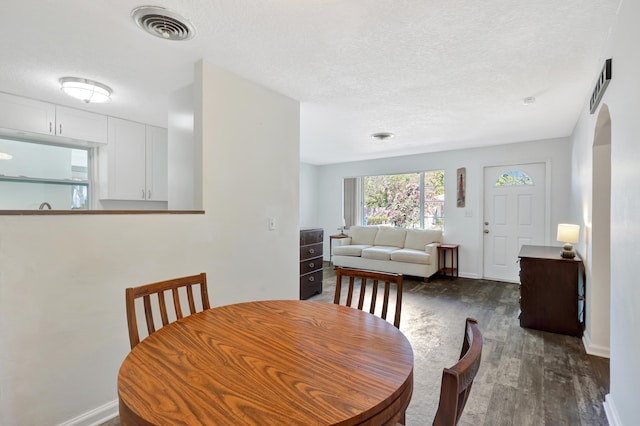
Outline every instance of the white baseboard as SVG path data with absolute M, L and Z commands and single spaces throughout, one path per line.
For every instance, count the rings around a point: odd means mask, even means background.
M 604 407 L 609 426 L 623 426 L 620 420 L 611 394 L 607 394 L 605 397 Z
M 114 400 L 96 408 L 58 425 L 59 426 L 97 426 L 114 418 L 118 415 L 118 400 Z
M 591 342 L 590 338 L 590 334 L 585 330 L 582 340 L 587 354 L 606 358 L 610 358 L 610 348 L 600 345 L 596 345 Z
M 459 275 L 459 277 L 464 278 L 476 279 L 480 279 L 480 277 L 476 274 L 460 272 Z

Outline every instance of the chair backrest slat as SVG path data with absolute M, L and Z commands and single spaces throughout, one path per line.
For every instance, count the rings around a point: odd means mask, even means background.
M 183 318 L 182 310 L 181 308 L 180 297 L 178 289 L 178 287 L 173 287 L 172 290 L 174 309 L 176 316 L 177 320 Z
M 135 300 L 139 298 L 143 298 L 143 303 L 148 335 L 150 335 L 156 331 L 153 315 L 152 299 L 157 299 L 162 325 L 166 327 L 170 322 L 164 291 L 171 291 L 176 319 L 183 318 L 179 289 L 185 286 L 186 290 L 190 314 L 194 314 L 197 310 L 195 296 L 193 288 L 194 285 L 199 285 L 200 289 L 200 298 L 203 311 L 210 308 L 206 277 L 205 273 L 200 274 L 158 282 L 137 287 L 127 288 L 125 293 L 130 345 L 132 349 L 140 342 L 135 305 Z
M 369 313 L 374 314 L 377 301 L 378 285 L 378 280 L 373 280 L 372 288 L 370 305 L 369 309 Z M 366 287 L 364 284 L 366 281 L 365 277 L 362 280 L 363 283 L 363 287 L 361 293 L 361 297 L 364 298 L 364 294 Z M 383 309 L 383 314 L 382 318 L 386 320 L 386 310 Z
M 168 325 L 169 321 L 166 306 L 166 302 L 164 296 L 164 292 L 162 291 L 157 293 L 160 310 L 161 318 L 163 326 L 164 326 Z
M 465 330 L 461 352 L 459 360 L 454 366 L 443 370 L 442 380 L 439 404 L 433 424 L 436 426 L 457 426 L 469 396 L 475 378 L 478 372 L 480 366 L 483 343 L 483 338 L 480 330 L 477 321 L 471 318 L 467 318 L 465 322 Z
M 143 298 L 144 307 L 146 322 L 147 324 L 148 334 L 152 334 L 155 330 L 152 309 L 150 299 L 150 295 L 144 295 Z
M 186 287 L 187 291 L 188 301 L 190 312 L 190 314 L 194 314 L 196 311 L 193 290 L 191 285 L 190 285 Z
M 366 292 L 366 278 L 362 278 L 361 281 L 360 288 L 360 292 L 358 302 L 358 308 L 359 310 L 363 310 L 365 294 Z M 351 280 L 355 280 L 355 277 L 351 277 Z
M 344 305 L 352 307 L 353 295 L 356 279 L 360 280 L 360 293 L 358 296 L 358 304 L 357 309 L 363 310 L 364 305 L 367 295 L 368 288 L 371 288 L 370 294 L 369 313 L 374 314 L 379 307 L 380 309 L 382 318 L 386 320 L 389 311 L 391 295 L 391 287 L 395 284 L 395 289 L 396 299 L 394 305 L 395 314 L 393 323 L 398 329 L 400 324 L 403 284 L 403 278 L 402 274 L 397 274 L 348 268 L 336 267 L 336 290 L 334 298 L 334 304 L 341 304 L 342 283 L 343 277 L 348 277 L 349 281 L 349 287 Z M 384 283 L 384 291 L 382 297 L 382 302 L 379 302 L 378 291 L 379 283 Z M 367 285 L 370 280 L 372 285 Z M 381 303 L 381 308 L 377 305 Z

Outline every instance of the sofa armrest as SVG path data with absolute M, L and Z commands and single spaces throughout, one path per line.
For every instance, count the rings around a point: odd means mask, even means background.
M 432 256 L 436 256 L 437 254 L 437 249 L 440 244 L 440 243 L 435 242 L 437 243 L 432 243 L 425 245 L 425 252 L 432 255 Z
M 347 237 L 345 238 L 340 238 L 333 241 L 333 246 L 351 245 L 352 238 L 351 237 Z

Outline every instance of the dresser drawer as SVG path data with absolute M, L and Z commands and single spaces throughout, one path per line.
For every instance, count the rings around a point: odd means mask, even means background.
M 307 245 L 300 247 L 300 261 L 305 260 L 317 257 L 322 256 L 323 252 L 323 246 L 322 242 L 317 244 Z
M 323 229 L 312 229 L 310 230 L 302 230 L 300 233 L 300 246 L 314 244 L 323 242 Z
M 302 275 L 322 269 L 323 265 L 323 260 L 322 256 L 311 259 L 300 261 L 300 275 Z
M 321 269 L 313 273 L 300 276 L 300 287 L 316 286 L 320 284 L 320 288 L 322 288 L 322 269 Z

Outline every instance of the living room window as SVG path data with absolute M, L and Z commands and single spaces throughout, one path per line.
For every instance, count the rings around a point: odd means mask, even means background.
M 442 230 L 444 226 L 444 170 L 389 175 L 367 176 L 345 179 L 344 184 L 344 214 L 346 226 L 350 226 L 355 224 L 374 225 L 382 224 L 407 228 L 438 229 Z

